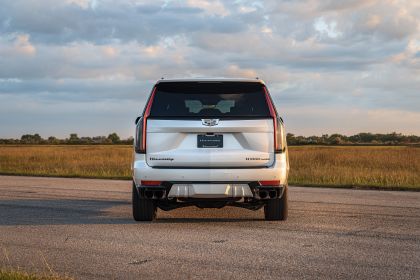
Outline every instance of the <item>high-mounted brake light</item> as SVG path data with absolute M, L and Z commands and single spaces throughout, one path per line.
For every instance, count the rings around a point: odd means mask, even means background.
M 277 112 L 276 111 L 272 100 L 266 87 L 263 87 L 264 89 L 267 104 L 269 108 L 270 114 L 273 120 L 274 134 L 274 146 L 275 152 L 281 152 L 282 148 L 282 146 L 281 141 L 282 141 L 280 133 L 281 133 L 281 124 L 278 120 Z
M 156 86 L 152 92 L 150 96 L 146 105 L 144 113 L 137 124 L 136 129 L 136 134 L 135 149 L 136 153 L 146 153 L 146 140 L 147 122 L 147 118 L 149 117 L 151 109 L 156 90 Z

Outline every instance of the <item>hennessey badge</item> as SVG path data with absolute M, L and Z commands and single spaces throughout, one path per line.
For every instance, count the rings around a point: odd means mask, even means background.
M 202 119 L 202 124 L 206 126 L 213 126 L 218 125 L 219 121 L 219 119 Z

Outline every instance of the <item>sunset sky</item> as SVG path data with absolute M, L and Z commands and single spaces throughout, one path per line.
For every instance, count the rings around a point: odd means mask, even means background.
M 134 134 L 134 120 L 141 110 L 154 82 L 162 77 L 259 77 L 266 81 L 289 132 L 301 135 L 319 135 L 329 133 L 353 134 L 360 132 L 420 134 L 420 0 L 377 0 L 240 1 L 216 1 L 194 0 L 185 1 L 87 0 L 0 0 L 0 137 L 18 137 L 27 133 L 38 133 L 45 138 L 49 136 L 67 137 L 71 133 L 77 133 L 81 136 L 107 135 L 114 131 L 124 138 Z

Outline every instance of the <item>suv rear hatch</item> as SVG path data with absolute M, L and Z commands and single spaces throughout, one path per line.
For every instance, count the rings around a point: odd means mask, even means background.
M 219 168 L 260 167 L 268 167 L 274 163 L 274 127 L 263 83 L 257 82 L 162 82 L 157 84 L 152 94 L 149 102 L 151 102 L 150 113 L 147 118 L 146 151 L 147 165 L 154 167 Z

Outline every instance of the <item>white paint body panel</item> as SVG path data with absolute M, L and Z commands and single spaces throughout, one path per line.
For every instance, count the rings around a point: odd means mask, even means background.
M 147 135 L 146 139 L 147 155 L 146 161 L 149 166 L 154 167 L 241 167 L 267 167 L 273 165 L 274 161 L 274 132 L 272 119 L 236 120 L 220 120 L 217 126 L 204 126 L 201 120 L 167 120 L 149 119 L 147 122 Z M 223 148 L 197 148 L 197 135 L 211 133 L 223 135 Z
M 279 180 L 283 184 L 287 182 L 288 169 L 289 169 L 288 163 L 286 159 L 286 153 L 275 154 L 274 159 L 274 164 L 268 167 L 258 168 L 202 168 L 198 169 L 194 168 L 153 168 L 146 163 L 146 158 L 145 154 L 138 154 L 134 153 L 133 170 L 133 178 L 137 185 L 140 185 L 140 180 L 173 181 L 187 181 L 192 182 L 197 181 L 218 182 L 216 181 L 231 182 L 239 182 L 267 180 Z

